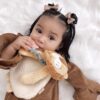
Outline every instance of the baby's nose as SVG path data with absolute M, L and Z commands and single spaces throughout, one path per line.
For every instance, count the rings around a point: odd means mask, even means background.
M 40 44 L 41 43 L 45 43 L 46 41 L 46 37 L 45 36 L 41 36 L 39 39 Z

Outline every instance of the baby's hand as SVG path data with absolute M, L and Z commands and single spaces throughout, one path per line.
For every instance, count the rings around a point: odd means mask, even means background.
M 28 36 L 20 36 L 12 43 L 12 47 L 13 46 L 15 50 L 19 50 L 21 47 L 25 49 L 26 50 L 28 50 L 32 48 L 38 48 L 38 47 L 35 43 L 33 39 L 32 41 L 32 38 Z

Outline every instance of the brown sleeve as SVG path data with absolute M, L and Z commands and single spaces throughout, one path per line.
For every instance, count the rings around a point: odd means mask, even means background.
M 86 88 L 87 84 L 87 80 L 85 76 L 84 76 L 82 72 L 75 64 L 71 63 L 69 63 L 69 69 L 68 76 L 69 76 L 68 80 L 71 85 L 75 88 L 79 88 L 83 89 Z
M 75 89 L 74 96 L 73 96 L 75 100 L 97 100 L 97 96 L 100 95 L 100 84 L 96 82 L 85 77 L 81 70 L 74 64 L 73 63 L 69 63 L 69 70 L 68 75 L 69 73 L 69 79 L 68 80 L 69 82 L 73 87 Z
M 0 36 L 0 56 L 1 54 L 3 49 L 6 47 L 18 37 L 19 36 L 11 33 L 5 33 L 1 35 Z
M 0 54 L 1 56 L 2 51 L 11 43 L 19 36 L 21 36 L 21 35 L 19 32 L 18 35 L 16 35 L 12 33 L 5 33 L 1 35 L 0 36 Z M 3 59 L 0 57 L 0 68 L 7 69 L 8 67 L 6 66 L 10 66 L 18 62 L 21 58 L 20 56 L 15 56 L 14 58 L 10 59 Z

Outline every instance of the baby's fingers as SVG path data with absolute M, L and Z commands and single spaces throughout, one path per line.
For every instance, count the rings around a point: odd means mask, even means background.
M 30 50 L 32 47 L 26 43 L 22 45 L 22 49 L 23 48 L 26 50 Z
M 33 48 L 39 48 L 37 44 L 36 44 L 34 40 L 33 41 L 31 37 L 30 37 L 26 39 L 28 40 L 27 41 L 29 45 Z

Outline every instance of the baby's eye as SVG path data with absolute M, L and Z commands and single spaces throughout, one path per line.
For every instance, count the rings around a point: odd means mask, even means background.
M 38 28 L 35 30 L 39 33 L 42 33 L 42 30 Z
M 51 40 L 55 40 L 55 37 L 53 36 L 49 36 L 50 41 Z

